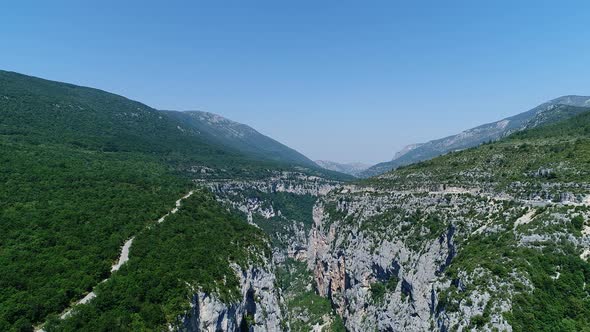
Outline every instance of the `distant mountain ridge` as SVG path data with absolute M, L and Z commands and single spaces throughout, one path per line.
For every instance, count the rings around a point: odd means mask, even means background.
M 398 159 L 404 155 L 417 148 L 423 145 L 423 143 L 417 143 L 415 144 L 411 144 L 406 146 L 399 151 L 395 153 L 395 154 L 392 160 L 394 160 Z
M 4 107 L 0 121 L 0 135 L 8 135 L 13 139 L 24 140 L 33 144 L 46 143 L 59 144 L 77 148 L 106 152 L 146 153 L 152 155 L 160 155 L 175 163 L 175 167 L 190 169 L 191 165 L 208 166 L 224 172 L 242 171 L 244 176 L 249 176 L 272 169 L 296 169 L 310 174 L 349 179 L 347 175 L 324 170 L 303 155 L 270 138 L 263 135 L 250 127 L 208 112 L 186 112 L 160 111 L 146 105 L 106 91 L 0 70 L 0 106 Z
M 341 163 L 325 160 L 316 160 L 315 163 L 321 167 L 328 170 L 336 171 L 341 173 L 348 174 L 353 176 L 357 176 L 363 171 L 370 167 L 370 165 L 357 162 L 353 163 Z
M 162 111 L 170 117 L 184 124 L 188 129 L 196 131 L 205 140 L 226 146 L 247 155 L 253 155 L 268 160 L 296 164 L 303 166 L 316 168 L 320 167 L 311 160 L 297 151 L 271 138 L 260 133 L 250 126 L 228 119 L 216 114 L 202 111 Z
M 393 160 L 375 165 L 360 174 L 361 177 L 375 176 L 396 168 L 432 158 L 449 152 L 473 147 L 485 142 L 499 139 L 516 132 L 559 121 L 590 110 L 590 97 L 584 96 L 569 95 L 557 98 L 542 104 L 530 110 L 514 116 L 466 130 L 458 134 L 420 144 L 412 148 L 405 148 L 396 155 Z

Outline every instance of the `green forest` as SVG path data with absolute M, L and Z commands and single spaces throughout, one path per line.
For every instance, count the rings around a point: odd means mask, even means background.
M 59 313 L 72 301 L 78 299 L 109 274 L 110 268 L 125 240 L 165 213 L 189 187 L 189 182 L 171 174 L 161 163 L 133 153 L 121 154 L 75 151 L 71 149 L 53 145 L 30 145 L 1 142 L 0 147 L 3 153 L 0 159 L 0 180 L 3 184 L 0 188 L 0 220 L 3 230 L 0 234 L 0 330 L 28 330 L 33 323 L 40 323 L 49 313 Z
M 260 264 L 271 255 L 266 234 L 244 222 L 240 216 L 233 214 L 218 204 L 213 196 L 206 192 L 198 192 L 183 202 L 179 212 L 170 216 L 163 222 L 141 232 L 135 238 L 130 254 L 130 260 L 105 283 L 99 285 L 96 298 L 87 305 L 81 305 L 76 308 L 76 314 L 65 320 L 53 319 L 47 326 L 46 331 L 78 331 L 82 329 L 96 331 L 164 330 L 168 323 L 176 323 L 179 317 L 189 309 L 189 303 L 192 296 L 191 287 L 200 288 L 205 292 L 217 294 L 222 301 L 238 300 L 240 296 L 239 280 L 228 264 L 228 260 L 246 269 L 250 264 Z
M 0 188 L 0 259 L 0 331 L 31 331 L 34 326 L 41 324 L 51 315 L 56 316 L 110 275 L 111 266 L 117 258 L 121 247 L 127 239 L 143 230 L 174 207 L 174 202 L 194 186 L 191 180 L 198 175 L 190 171 L 193 165 L 223 169 L 223 173 L 212 175 L 251 178 L 267 175 L 269 171 L 287 169 L 292 166 L 247 157 L 229 148 L 200 140 L 197 133 L 179 130 L 175 121 L 142 104 L 102 91 L 0 71 L 0 179 L 3 184 Z M 227 262 L 214 271 L 205 266 L 200 275 L 190 277 L 196 281 L 210 283 L 222 273 Z M 215 221 L 226 222 L 238 228 L 236 218 L 222 213 Z M 212 240 L 221 240 L 226 232 L 208 233 Z M 172 295 L 160 312 L 170 314 Z M 182 267 L 194 262 L 190 256 L 178 256 L 186 260 Z M 149 270 L 137 278 L 155 278 Z M 136 240 L 138 254 L 143 242 L 141 237 Z M 175 243 L 162 243 L 159 251 L 164 252 L 166 246 Z M 160 326 L 158 322 L 145 322 L 146 326 Z M 244 224 L 244 235 L 251 227 Z M 216 208 L 208 201 L 209 211 Z M 241 255 L 233 252 L 237 261 Z

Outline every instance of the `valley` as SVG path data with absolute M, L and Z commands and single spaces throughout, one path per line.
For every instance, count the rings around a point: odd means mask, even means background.
M 1 219 L 4 231 L 0 237 L 1 288 L 0 329 L 8 331 L 129 331 L 159 330 L 188 331 L 579 331 L 590 329 L 590 266 L 587 261 L 590 250 L 590 108 L 581 106 L 588 98 L 563 97 L 542 105 L 526 116 L 511 118 L 516 127 L 493 125 L 492 133 L 446 151 L 441 151 L 368 178 L 357 179 L 359 168 L 348 169 L 348 174 L 322 168 L 303 155 L 245 125 L 209 113 L 163 111 L 102 91 L 0 71 L 0 133 Z M 405 159 L 426 145 L 419 145 L 397 156 Z
M 590 332 L 590 42 L 590 1 L 478 1 L 37 1 L 3 1 L 0 28 L 0 332 Z

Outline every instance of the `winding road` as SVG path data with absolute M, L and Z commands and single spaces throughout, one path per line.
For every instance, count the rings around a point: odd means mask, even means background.
M 111 277 L 114 272 L 119 270 L 129 259 L 129 252 L 135 237 L 131 237 L 131 238 L 127 240 L 121 248 L 121 252 L 117 261 L 111 268 Z M 77 305 L 89 303 L 93 299 L 97 296 L 93 290 L 85 296 L 70 307 L 63 311 L 61 315 L 60 314 L 60 319 L 65 319 L 69 317 L 73 314 L 73 310 Z M 189 191 L 187 194 L 180 198 L 175 202 L 175 207 L 159 219 L 156 222 L 161 223 L 169 216 L 178 212 L 182 204 L 182 201 L 190 197 L 195 191 Z M 35 328 L 35 332 L 44 332 L 43 325 Z M 109 277 L 100 282 L 103 283 L 109 280 Z

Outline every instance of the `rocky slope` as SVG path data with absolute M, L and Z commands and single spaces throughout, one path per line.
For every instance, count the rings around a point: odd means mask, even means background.
M 327 194 L 332 190 L 340 186 L 340 182 L 296 172 L 275 172 L 269 176 L 255 181 L 234 179 L 218 180 L 200 180 L 196 182 L 208 187 L 216 196 L 218 200 L 227 206 L 244 214 L 248 222 L 265 231 L 271 237 L 273 248 L 273 264 L 277 267 L 271 271 L 276 272 L 276 284 L 279 288 L 270 287 L 280 293 L 280 309 L 283 313 L 280 330 L 292 331 L 330 331 L 342 326 L 339 318 L 333 311 L 328 300 L 315 292 L 311 273 L 306 268 L 309 233 L 313 224 L 312 210 L 317 199 Z M 224 322 L 231 331 L 235 322 Z M 266 325 L 268 331 L 279 330 Z M 268 287 L 258 284 L 256 289 Z M 214 317 L 221 315 L 218 309 Z M 268 280 L 275 277 L 267 276 Z
M 191 303 L 191 308 L 181 320 L 181 326 L 170 326 L 172 330 L 192 332 L 209 331 L 213 332 L 220 331 L 277 331 L 282 330 L 283 319 L 279 302 L 279 294 L 275 286 L 276 280 L 272 263 L 267 261 L 264 267 L 251 267 L 244 271 L 238 266 L 234 266 L 235 273 L 240 277 L 240 300 L 236 302 L 226 303 L 213 294 L 203 292 L 197 289 L 193 290 L 194 294 Z
M 306 230 L 310 230 L 311 222 L 311 216 L 300 211 L 310 211 L 317 197 L 325 195 L 340 184 L 340 182 L 319 177 L 296 172 L 274 172 L 269 177 L 256 180 L 241 180 L 237 179 L 215 180 L 197 180 L 197 182 L 207 186 L 221 202 L 245 214 L 249 223 L 256 225 L 267 231 L 275 243 L 275 249 L 282 254 L 288 253 L 292 258 L 302 254 L 298 252 L 305 250 L 304 244 L 308 241 Z M 287 251 L 281 250 L 287 248 Z
M 401 157 L 411 151 L 423 145 L 423 143 L 419 143 L 415 144 L 411 144 L 406 146 L 399 151 L 394 154 L 394 156 L 392 160 L 395 160 Z
M 590 115 L 585 113 L 570 120 L 520 133 L 494 143 L 454 153 L 353 184 L 340 183 L 298 173 L 280 173 L 259 182 L 230 180 L 205 181 L 219 200 L 246 214 L 249 221 L 269 233 L 273 241 L 273 258 L 283 319 L 282 330 L 303 331 L 315 330 L 384 331 L 480 331 L 583 330 L 588 327 L 590 267 L 586 260 L 590 257 L 590 180 L 586 165 L 590 157 Z M 295 211 L 309 211 L 309 214 L 294 214 Z
M 451 327 L 461 330 L 473 327 L 478 317 L 486 314 L 486 319 L 481 327 L 487 330 L 512 330 L 503 314 L 511 310 L 511 298 L 514 294 L 516 282 L 531 283 L 521 271 L 511 271 L 507 279 L 494 276 L 494 272 L 479 266 L 472 270 L 459 268 L 456 273 L 446 273 L 458 252 L 466 246 L 465 239 L 507 231 L 516 221 L 513 217 L 521 215 L 529 208 L 527 204 L 492 196 L 473 190 L 453 188 L 437 191 L 424 190 L 399 192 L 379 191 L 369 187 L 344 190 L 324 198 L 314 209 L 315 224 L 310 239 L 309 267 L 314 271 L 315 280 L 320 294 L 328 297 L 351 331 L 379 330 L 384 331 L 416 331 L 445 330 Z M 446 300 L 448 292 L 461 291 L 462 300 L 452 310 Z M 517 232 L 519 238 L 531 239 L 538 235 Z M 571 212 L 562 218 L 570 220 L 578 214 Z
M 449 152 L 476 146 L 484 142 L 494 141 L 515 132 L 536 127 L 541 125 L 553 123 L 587 111 L 590 106 L 590 97 L 584 96 L 563 96 L 542 104 L 530 110 L 512 117 L 466 130 L 458 134 L 425 143 L 410 145 L 395 155 L 393 160 L 375 165 L 360 174 L 361 178 L 381 174 L 393 169 L 420 161 L 427 160 Z
M 518 134 L 499 142 L 455 153 L 386 174 L 377 178 L 340 188 L 321 198 L 314 207 L 314 225 L 310 233 L 307 268 L 312 269 L 318 293 L 328 298 L 349 331 L 462 331 L 473 330 L 494 331 L 585 330 L 590 324 L 585 316 L 590 310 L 589 292 L 590 266 L 587 262 L 590 250 L 590 178 L 585 165 L 590 155 L 590 116 L 583 114 L 568 121 Z

